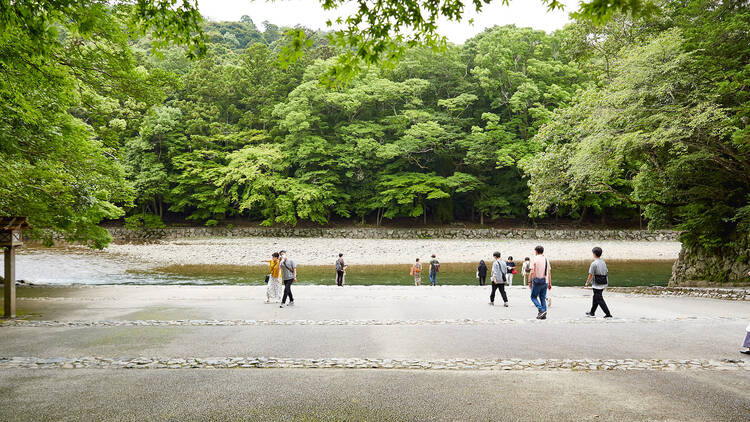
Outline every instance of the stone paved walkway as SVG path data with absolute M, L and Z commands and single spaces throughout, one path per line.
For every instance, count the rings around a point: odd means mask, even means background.
M 435 325 L 495 325 L 518 324 L 539 324 L 550 325 L 561 324 L 565 325 L 574 324 L 629 324 L 638 323 L 655 324 L 669 322 L 744 322 L 746 318 L 722 316 L 715 317 L 677 317 L 669 319 L 660 319 L 643 317 L 630 319 L 626 318 L 599 319 L 595 318 L 587 318 L 561 319 L 541 321 L 535 318 L 517 319 L 442 319 L 420 320 L 382 320 L 368 319 L 364 320 L 334 319 L 315 320 L 311 319 L 235 320 L 97 320 L 93 321 L 73 320 L 69 321 L 25 320 L 16 320 L 0 321 L 0 328 L 25 327 L 39 328 L 50 327 L 80 328 L 87 327 L 174 327 L 247 326 L 307 326 L 311 325 L 322 326 L 412 326 Z
M 455 359 L 433 360 L 405 359 L 333 358 L 315 358 L 307 359 L 260 357 L 158 358 L 150 357 L 140 357 L 133 359 L 123 359 L 98 357 L 64 358 L 11 357 L 0 359 L 0 368 L 53 369 L 75 369 L 86 368 L 109 369 L 202 369 L 295 368 L 318 369 L 330 368 L 343 369 L 410 369 L 433 370 L 539 370 L 586 371 L 609 370 L 654 370 L 658 371 L 693 370 L 750 370 L 750 364 L 739 359 L 707 360 L 693 359 L 689 360 L 633 359 L 543 359 L 528 360 L 516 359 Z
M 103 286 L 22 289 L 19 303 L 22 319 L 0 323 L 0 420 L 280 420 L 384 420 L 747 420 L 750 416 L 750 361 L 737 353 L 750 315 L 750 302 L 674 295 L 664 296 L 608 292 L 604 295 L 616 318 L 586 318 L 592 291 L 575 288 L 553 288 L 548 320 L 539 321 L 523 287 L 509 288 L 510 308 L 487 306 L 489 289 L 470 286 L 424 287 L 367 287 L 295 286 L 296 306 L 289 309 L 263 303 L 263 287 L 217 286 Z M 529 391 L 544 392 L 549 401 L 531 410 L 527 404 Z M 489 393 L 502 390 L 497 406 L 486 401 Z M 292 402 L 280 397 L 279 392 L 296 397 Z M 168 397 L 171 402 L 155 401 L 149 397 Z M 238 396 L 251 405 L 237 405 Z

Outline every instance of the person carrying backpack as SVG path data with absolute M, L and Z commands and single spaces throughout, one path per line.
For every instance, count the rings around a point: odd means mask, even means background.
M 436 255 L 432 253 L 431 257 L 429 273 L 429 277 L 431 285 L 432 286 L 436 286 L 437 278 L 437 272 L 438 274 L 440 268 L 440 264 L 438 260 L 436 259 Z
M 613 318 L 603 297 L 603 291 L 608 285 L 608 270 L 605 262 L 601 259 L 602 251 L 601 247 L 593 247 L 592 252 L 595 260 L 590 265 L 588 277 L 584 287 L 588 287 L 591 282 L 593 293 L 592 306 L 590 312 L 586 312 L 586 315 L 590 317 L 594 317 L 598 306 L 600 306 L 605 314 L 604 318 Z
M 338 286 L 342 287 L 344 282 L 344 277 L 346 266 L 343 259 L 343 254 L 339 252 L 338 258 L 335 265 L 336 275 L 336 282 Z
M 523 285 L 526 286 L 528 281 L 529 285 L 530 283 L 530 275 L 531 271 L 530 266 L 531 262 L 529 257 L 525 257 L 522 265 L 522 269 Z

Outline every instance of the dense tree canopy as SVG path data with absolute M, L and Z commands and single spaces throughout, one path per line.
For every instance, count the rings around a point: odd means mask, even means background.
M 348 220 L 378 224 L 396 217 L 422 223 L 549 216 L 579 219 L 603 218 L 635 221 L 642 217 L 653 227 L 678 227 L 688 242 L 714 248 L 727 239 L 743 238 L 750 230 L 750 128 L 750 71 L 749 6 L 743 1 L 689 0 L 661 2 L 585 2 L 575 22 L 552 34 L 513 26 L 489 28 L 460 46 L 446 44 L 436 52 L 432 15 L 426 14 L 399 29 L 419 28 L 412 43 L 398 36 L 398 27 L 378 39 L 376 32 L 322 32 L 284 28 L 263 21 L 261 29 L 247 16 L 239 22 L 201 22 L 191 2 L 161 10 L 170 1 L 89 2 L 41 1 L 48 13 L 31 14 L 29 2 L 0 3 L 0 214 L 28 214 L 39 233 L 51 239 L 51 229 L 69 238 L 101 246 L 109 240 L 99 221 L 126 217 L 128 225 L 159 225 L 163 219 L 187 219 L 211 226 L 232 217 L 269 225 Z M 357 16 L 368 21 L 402 10 L 361 9 Z M 416 7 L 433 7 L 436 3 L 413 2 Z M 326 83 L 343 75 L 344 84 Z
M 683 231 L 683 242 L 711 249 L 738 242 L 745 245 L 750 226 L 750 119 L 749 113 L 750 75 L 750 8 L 746 2 L 724 2 L 697 0 L 667 2 L 662 14 L 653 20 L 613 22 L 606 31 L 612 35 L 628 32 L 639 35 L 613 54 L 600 49 L 600 56 L 608 55 L 603 81 L 583 92 L 572 106 L 558 109 L 549 123 L 537 134 L 536 141 L 547 145 L 546 151 L 526 161 L 524 167 L 530 176 L 532 213 L 538 215 L 560 207 L 571 209 L 585 206 L 594 194 L 604 203 L 635 207 L 642 211 L 652 227 L 674 226 Z

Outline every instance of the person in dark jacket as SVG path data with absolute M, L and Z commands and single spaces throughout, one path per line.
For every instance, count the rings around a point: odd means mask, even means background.
M 477 276 L 479 280 L 479 285 L 481 286 L 485 286 L 486 284 L 486 278 L 488 269 L 484 261 L 482 260 L 481 259 L 477 268 Z

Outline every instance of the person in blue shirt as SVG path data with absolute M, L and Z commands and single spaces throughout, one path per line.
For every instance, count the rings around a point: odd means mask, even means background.
M 506 261 L 505 264 L 507 268 L 506 278 L 507 284 L 508 286 L 512 286 L 513 274 L 514 267 L 516 266 L 512 256 L 509 256 Z

